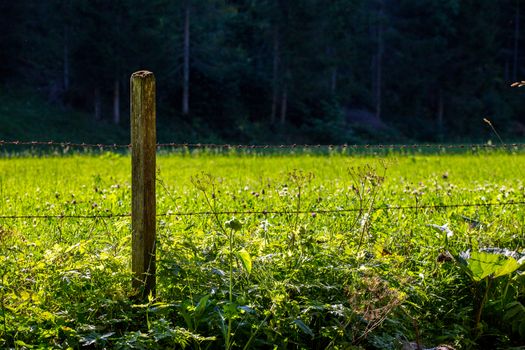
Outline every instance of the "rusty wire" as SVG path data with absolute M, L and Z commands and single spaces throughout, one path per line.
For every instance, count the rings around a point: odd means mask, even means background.
M 500 149 L 525 148 L 525 143 L 491 144 L 432 144 L 428 143 L 424 144 L 259 144 L 227 144 L 205 143 L 158 143 L 156 148 L 189 149 L 218 149 L 222 150 L 235 149 L 258 149 L 329 149 L 352 150 L 385 149 L 383 150 L 433 149 Z M 63 142 L 49 141 L 26 141 L 16 140 L 12 141 L 0 140 L 0 146 L 52 146 L 66 148 L 87 148 L 110 149 L 131 149 L 131 144 L 116 144 L 88 143 Z
M 158 213 L 156 217 L 187 216 L 232 215 L 271 215 L 324 214 L 340 214 L 363 211 L 362 208 L 342 208 L 338 209 L 322 209 L 300 210 L 283 210 L 279 211 L 273 210 L 252 210 L 236 211 L 232 210 L 218 211 L 175 212 L 169 211 L 162 213 Z M 428 204 L 400 206 L 391 206 L 385 205 L 371 208 L 372 211 L 383 210 L 410 210 L 439 209 L 464 208 L 473 207 L 485 207 L 508 206 L 525 205 L 525 201 L 512 201 L 508 202 L 470 203 L 444 204 Z M 66 214 L 34 215 L 0 215 L 0 219 L 87 219 L 116 218 L 131 217 L 132 213 L 110 213 L 101 215 L 70 215 Z

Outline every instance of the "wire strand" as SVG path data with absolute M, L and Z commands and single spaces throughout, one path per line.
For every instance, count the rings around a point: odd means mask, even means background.
M 168 211 L 164 213 L 160 213 L 155 216 L 159 217 L 186 216 L 233 215 L 279 215 L 302 214 L 330 214 L 347 213 L 363 211 L 361 208 L 344 208 L 342 209 L 322 209 L 300 210 L 286 210 L 280 211 L 270 210 L 254 211 L 256 210 L 234 211 L 207 211 L 185 212 L 176 212 Z M 482 203 L 473 203 L 425 205 L 391 206 L 378 206 L 371 209 L 372 211 L 383 210 L 411 210 L 434 209 L 466 208 L 471 207 L 484 207 L 507 206 L 525 205 L 525 201 L 510 201 L 512 202 Z M 67 215 L 63 214 L 45 215 L 0 215 L 0 219 L 88 219 L 111 218 L 115 218 L 132 217 L 131 213 L 112 213 L 103 215 Z
M 327 149 L 356 150 L 381 149 L 388 150 L 393 149 L 397 150 L 418 149 L 492 149 L 525 148 L 525 143 L 491 144 L 432 144 L 428 143 L 424 144 L 264 144 L 260 145 L 254 144 L 226 144 L 204 143 L 157 143 L 157 149 L 167 148 L 178 149 L 219 149 L 223 150 L 236 149 L 244 149 L 248 150 L 253 149 L 261 150 L 270 149 Z M 113 144 L 91 143 L 60 142 L 52 141 L 23 141 L 19 140 L 11 141 L 0 140 L 0 146 L 37 146 L 41 147 L 46 146 L 52 146 L 64 148 L 87 148 L 110 149 L 131 149 L 131 144 Z
M 489 149 L 504 148 L 521 148 L 525 147 L 525 143 L 497 144 L 283 144 L 269 145 L 271 144 L 259 145 L 229 144 L 216 144 L 210 143 L 206 144 L 196 143 L 198 144 L 180 143 L 158 143 L 157 148 L 193 148 L 216 149 L 319 149 L 323 148 L 334 149 L 390 149 L 416 149 L 420 148 L 435 149 L 468 149 L 485 148 Z
M 0 146 L 56 146 L 64 148 L 68 147 L 83 148 L 131 148 L 131 144 L 118 144 L 86 143 L 63 142 L 47 141 L 19 141 L 21 140 L 10 141 L 0 140 Z

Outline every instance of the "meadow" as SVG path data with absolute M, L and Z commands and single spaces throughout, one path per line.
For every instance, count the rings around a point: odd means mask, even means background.
M 386 155 L 300 154 L 281 155 L 188 153 L 184 154 L 160 154 L 157 159 L 157 296 L 138 303 L 131 288 L 130 156 L 113 153 L 2 157 L 0 165 L 0 348 L 27 349 L 170 349 L 177 348 L 206 349 L 402 349 L 431 348 L 443 343 L 457 349 L 520 348 L 525 342 L 525 153 L 506 151 L 483 151 L 454 154 L 395 153 Z

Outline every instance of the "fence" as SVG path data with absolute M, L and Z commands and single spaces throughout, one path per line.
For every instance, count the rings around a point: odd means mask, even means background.
M 163 217 L 203 216 L 218 215 L 238 215 L 242 216 L 253 215 L 272 215 L 311 214 L 316 215 L 321 214 L 339 214 L 360 212 L 365 209 L 360 208 L 347 208 L 343 209 L 335 209 L 307 210 L 291 210 L 281 211 L 269 210 L 255 211 L 251 210 L 239 211 L 206 211 L 184 212 L 174 212 L 156 213 L 156 218 Z M 366 209 L 372 211 L 383 210 L 387 211 L 437 209 L 465 208 L 476 207 L 501 207 L 508 206 L 525 205 L 525 201 L 510 201 L 508 202 L 468 203 L 455 204 L 427 205 L 423 204 L 419 205 L 395 206 L 377 206 Z M 114 218 L 133 217 L 132 213 L 109 213 L 98 215 L 75 215 L 57 214 L 35 215 L 0 215 L 0 219 L 95 219 L 103 219 Z
M 474 150 L 489 149 L 521 150 L 525 149 L 525 143 L 489 144 L 479 144 L 474 143 L 464 144 L 360 144 L 266 144 L 262 145 L 256 144 L 226 144 L 204 143 L 158 143 L 154 146 L 158 149 L 166 148 L 177 149 L 208 149 L 231 150 L 269 150 L 273 149 L 294 150 L 298 150 L 302 149 L 309 150 L 323 149 L 342 150 L 416 150 L 420 149 L 439 150 Z M 0 146 L 54 146 L 64 148 L 93 149 L 109 150 L 114 149 L 132 149 L 132 144 L 112 144 L 90 143 L 59 142 L 53 141 L 23 141 L 19 140 L 13 141 L 0 140 Z
M 98 215 L 83 215 L 49 214 L 33 215 L 29 214 L 15 215 L 0 215 L 0 219 L 78 219 L 83 220 L 130 217 L 132 221 L 132 254 L 133 288 L 142 291 L 142 298 L 155 293 L 155 263 L 156 221 L 157 217 L 182 216 L 240 215 L 339 214 L 363 211 L 362 208 L 327 209 L 314 211 L 294 210 L 286 210 L 282 211 L 266 210 L 174 212 L 157 213 L 155 188 L 156 180 L 156 151 L 163 148 L 178 149 L 257 150 L 317 150 L 321 149 L 334 150 L 413 150 L 426 149 L 449 150 L 471 150 L 492 149 L 521 150 L 525 149 L 525 143 L 497 144 L 455 144 L 371 145 L 311 145 L 307 144 L 271 145 L 161 143 L 156 143 L 155 124 L 155 79 L 151 72 L 141 71 L 133 74 L 131 78 L 131 144 L 103 144 L 45 141 L 10 141 L 0 140 L 0 147 L 9 146 L 53 147 L 87 149 L 112 150 L 127 150 L 131 152 L 132 160 L 132 213 L 110 213 Z M 385 205 L 368 208 L 372 211 L 379 210 L 395 211 L 406 210 L 463 208 L 470 207 L 488 207 L 525 205 L 525 201 L 507 201 L 509 202 L 451 204 L 391 206 Z

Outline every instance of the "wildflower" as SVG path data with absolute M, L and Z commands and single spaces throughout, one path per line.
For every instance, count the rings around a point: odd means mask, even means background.
M 450 238 L 451 237 L 453 236 L 453 231 L 450 230 L 448 226 L 448 223 L 445 223 L 445 224 L 441 226 L 433 224 L 426 225 L 432 227 L 438 231 L 446 233 L 446 236 Z

